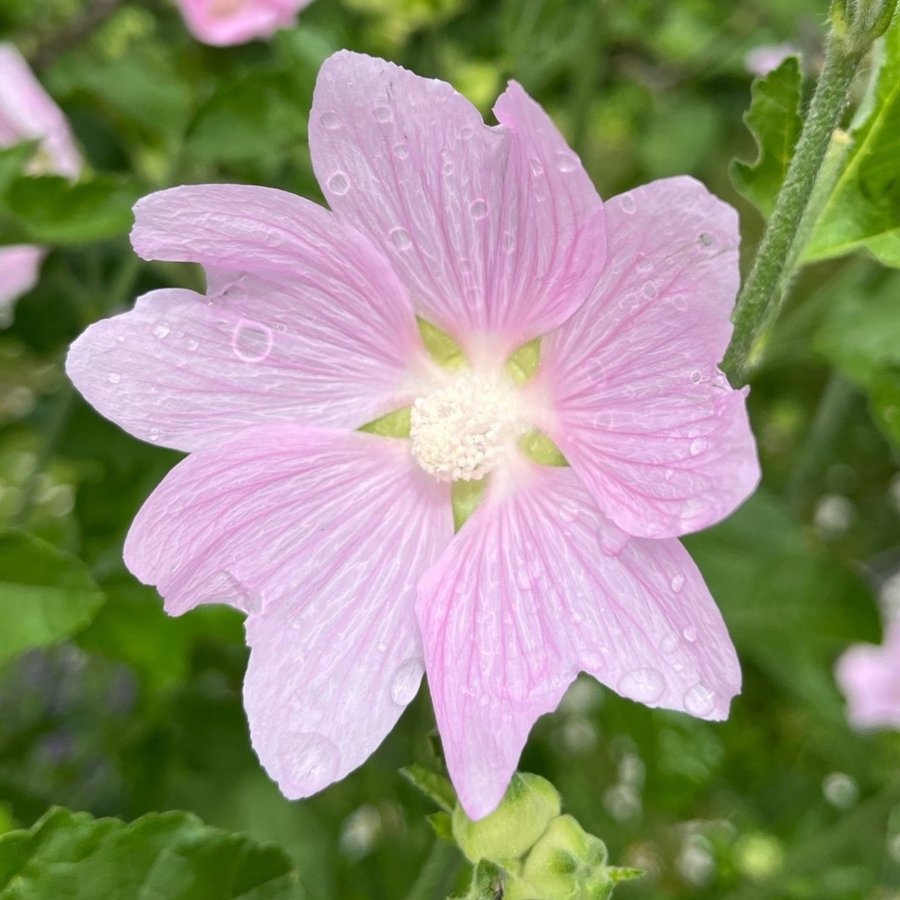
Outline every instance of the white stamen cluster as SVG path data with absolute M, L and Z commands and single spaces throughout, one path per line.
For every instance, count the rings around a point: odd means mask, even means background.
M 447 386 L 416 400 L 412 407 L 410 434 L 413 454 L 420 466 L 439 481 L 479 480 L 492 469 L 504 453 L 526 430 L 517 413 L 516 395 L 513 386 L 467 372 L 460 376 Z

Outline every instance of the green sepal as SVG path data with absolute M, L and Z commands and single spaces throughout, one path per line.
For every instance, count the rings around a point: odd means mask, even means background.
M 548 436 L 537 430 L 531 430 L 520 439 L 518 446 L 522 453 L 537 463 L 548 466 L 565 467 L 569 465 L 568 461 L 556 445 Z
M 414 764 L 400 769 L 401 776 L 405 779 L 422 794 L 431 800 L 446 813 L 451 814 L 457 803 L 456 795 L 451 783 L 446 777 L 430 771 L 421 766 Z
M 524 384 L 533 377 L 539 367 L 540 359 L 540 349 L 541 341 L 540 337 L 536 337 L 519 347 L 507 360 L 505 366 L 507 373 L 516 384 Z
M 452 830 L 452 825 L 451 816 L 446 812 L 438 812 L 428 815 L 426 818 L 437 838 L 455 845 L 455 841 Z
M 411 427 L 411 407 L 405 407 L 386 414 L 360 427 L 359 430 L 364 432 L 392 438 L 409 438 Z
M 646 874 L 644 869 L 629 867 L 623 867 L 614 866 L 606 868 L 607 874 L 614 883 L 618 883 L 637 879 L 642 877 Z
M 436 363 L 448 369 L 457 369 L 466 365 L 466 358 L 461 348 L 451 336 L 433 324 L 417 316 L 417 322 L 423 343 L 429 354 Z
M 488 860 L 481 859 L 475 867 L 469 889 L 463 894 L 453 894 L 446 900 L 496 900 L 505 896 L 504 889 L 504 880 L 505 870 L 497 864 Z
M 451 491 L 452 506 L 455 531 L 459 531 L 478 506 L 484 494 L 488 483 L 487 476 L 477 480 L 460 480 L 452 482 Z

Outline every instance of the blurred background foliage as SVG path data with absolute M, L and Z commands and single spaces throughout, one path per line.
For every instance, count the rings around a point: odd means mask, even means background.
M 157 286 L 201 284 L 191 267 L 137 262 L 127 241 L 132 201 L 150 190 L 185 182 L 224 181 L 270 184 L 321 200 L 306 146 L 306 122 L 316 70 L 326 56 L 341 46 L 388 57 L 418 72 L 450 80 L 486 112 L 508 78 L 516 78 L 549 110 L 605 196 L 661 176 L 690 172 L 740 209 L 747 251 L 758 239 L 763 220 L 729 183 L 729 162 L 755 157 L 753 138 L 741 121 L 750 101 L 749 50 L 789 40 L 803 52 L 802 70 L 813 76 L 820 65 L 827 4 L 813 0 L 318 0 L 273 41 L 217 50 L 192 41 L 174 7 L 165 1 L 0 0 L 0 34 L 20 48 L 71 121 L 88 165 L 77 188 L 53 178 L 22 178 L 16 149 L 0 152 L 0 242 L 35 241 L 53 246 L 39 284 L 16 308 L 14 325 L 0 333 L 0 526 L 27 530 L 0 539 L 0 831 L 29 826 L 52 805 L 130 821 L 150 811 L 186 810 L 211 826 L 281 846 L 281 856 L 223 841 L 269 892 L 245 896 L 329 898 L 438 897 L 465 874 L 451 847 L 437 851 L 425 815 L 433 811 L 396 772 L 411 761 L 435 767 L 432 712 L 424 689 L 376 755 L 349 778 L 308 801 L 288 803 L 268 780 L 251 751 L 239 694 L 246 658 L 239 614 L 214 607 L 169 620 L 154 591 L 138 585 L 121 564 L 121 543 L 134 512 L 178 455 L 139 443 L 93 413 L 63 378 L 65 347 L 90 322 L 128 307 L 136 295 Z M 539 722 L 525 752 L 522 768 L 545 775 L 560 789 L 566 809 L 607 842 L 613 862 L 646 868 L 644 879 L 618 887 L 616 897 L 736 900 L 900 898 L 900 736 L 851 732 L 831 673 L 834 659 L 850 642 L 881 639 L 880 609 L 900 607 L 900 273 L 860 253 L 811 265 L 799 276 L 749 400 L 766 476 L 758 494 L 728 522 L 687 540 L 721 606 L 744 664 L 745 688 L 727 724 L 715 725 L 637 706 L 585 679 L 575 683 L 559 711 Z M 169 850 L 204 828 L 190 816 L 146 824 Z M 209 883 L 184 897 L 227 897 Z M 124 854 L 134 831 L 106 836 Z M 299 887 L 283 875 L 291 862 L 299 874 Z

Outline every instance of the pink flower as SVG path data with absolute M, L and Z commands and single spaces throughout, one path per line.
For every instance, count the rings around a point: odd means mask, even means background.
M 223 46 L 244 43 L 253 39 L 269 37 L 279 29 L 291 25 L 299 11 L 308 5 L 312 0 L 176 0 L 189 29 L 198 40 L 214 46 Z
M 34 172 L 54 172 L 73 178 L 77 176 L 80 166 L 80 159 L 65 117 L 36 79 L 18 50 L 10 44 L 0 44 L 0 147 L 8 147 L 23 141 L 39 139 L 40 146 L 30 168 Z M 12 305 L 17 298 L 31 289 L 37 281 L 44 252 L 41 248 L 27 245 L 8 245 L 0 247 L 0 325 L 4 325 L 11 317 Z
M 860 729 L 900 728 L 900 621 L 894 620 L 888 627 L 883 645 L 858 644 L 849 648 L 839 659 L 835 670 L 838 683 L 848 702 L 848 719 L 853 726 Z
M 744 62 L 746 68 L 749 73 L 758 77 L 763 77 L 778 67 L 787 57 L 800 55 L 800 50 L 795 46 L 788 43 L 773 45 L 761 45 L 752 49 L 746 54 Z
M 275 189 L 223 185 L 174 188 L 137 204 L 134 248 L 146 259 L 198 261 L 208 271 L 207 297 L 174 288 L 143 296 L 133 311 L 95 324 L 72 346 L 67 369 L 89 402 L 136 436 L 192 454 L 169 474 L 140 511 L 126 540 L 125 561 L 140 580 L 157 586 L 174 615 L 202 603 L 227 602 L 244 609 L 251 656 L 244 689 L 255 751 L 288 798 L 310 795 L 361 765 L 389 731 L 427 674 L 449 769 L 466 812 L 481 818 L 500 801 L 535 718 L 554 709 L 579 670 L 588 672 L 627 698 L 712 719 L 724 718 L 741 681 L 738 663 L 723 622 L 696 567 L 675 537 L 722 519 L 754 489 L 759 471 L 742 393 L 732 391 L 716 366 L 728 342 L 738 271 L 736 214 L 690 178 L 665 179 L 617 197 L 604 207 L 582 167 L 540 107 L 513 82 L 494 107 L 500 126 L 486 127 L 476 109 L 446 83 L 423 79 L 384 61 L 341 51 L 323 64 L 308 128 L 315 170 L 333 211 Z M 468 367 L 442 370 L 425 353 L 415 315 L 447 331 L 465 351 Z M 489 484 L 480 505 L 456 535 L 451 514 L 452 480 L 484 476 Z M 572 467 L 540 466 L 518 450 L 520 437 L 536 425 L 554 440 Z M 536 377 L 521 388 L 505 374 L 504 360 L 522 344 L 543 334 Z M 411 405 L 411 441 L 356 431 L 382 414 Z

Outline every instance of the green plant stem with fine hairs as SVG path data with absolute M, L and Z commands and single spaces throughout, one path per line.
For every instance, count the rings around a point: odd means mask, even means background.
M 796 260 L 802 248 L 798 246 L 803 231 L 800 226 L 808 206 L 833 133 L 840 123 L 853 77 L 864 54 L 859 45 L 840 36 L 833 31 L 829 38 L 823 70 L 810 105 L 803 129 L 749 274 L 738 297 L 734 315 L 734 335 L 721 366 L 735 387 L 745 384 L 749 374 L 761 358 L 769 331 L 781 305 Z

